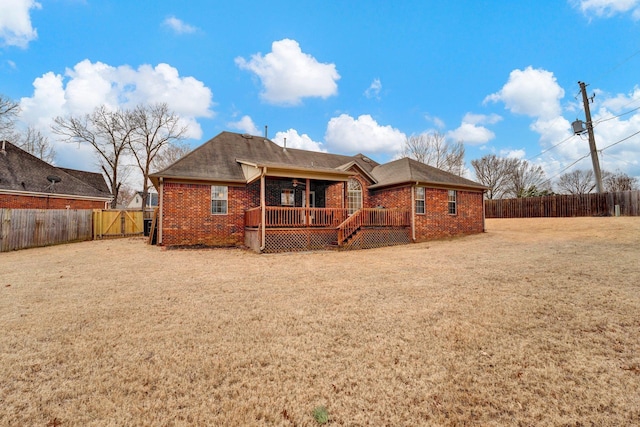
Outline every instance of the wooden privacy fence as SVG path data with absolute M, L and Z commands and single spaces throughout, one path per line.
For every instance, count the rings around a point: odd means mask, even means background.
M 485 218 L 522 218 L 545 217 L 610 216 L 620 215 L 625 216 L 640 216 L 640 191 L 626 191 L 622 192 L 599 193 L 572 195 L 559 195 L 539 197 L 493 200 L 485 200 Z
M 25 209 L 0 209 L 0 252 L 78 241 L 92 240 L 92 210 L 69 210 L 65 209 L 55 210 Z
M 93 210 L 93 238 L 98 239 L 114 237 L 123 237 L 143 234 L 143 211 L 127 210 Z

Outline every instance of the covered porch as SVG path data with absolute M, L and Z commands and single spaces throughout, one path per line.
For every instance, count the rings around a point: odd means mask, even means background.
M 245 245 L 259 252 L 283 252 L 334 248 L 341 249 L 357 249 L 410 243 L 411 216 L 409 209 L 390 209 L 366 206 L 364 194 L 366 190 L 354 177 L 358 174 L 350 165 L 345 165 L 344 169 L 309 167 L 294 167 L 278 164 L 251 164 L 242 161 L 246 174 L 254 173 L 254 180 L 249 185 L 250 192 L 259 203 L 245 211 Z
M 326 249 L 362 249 L 410 243 L 411 216 L 409 210 L 374 208 L 361 208 L 349 216 L 348 209 L 324 208 L 296 208 L 267 206 L 263 209 L 258 207 L 245 211 L 245 240 L 248 246 L 259 252 L 281 252 Z

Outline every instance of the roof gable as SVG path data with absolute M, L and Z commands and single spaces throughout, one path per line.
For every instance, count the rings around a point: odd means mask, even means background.
M 313 171 L 331 170 L 339 171 L 338 166 L 354 161 L 354 157 L 282 147 L 264 137 L 238 134 L 230 132 L 223 132 L 194 150 L 164 170 L 151 174 L 152 180 L 157 181 L 159 177 L 167 178 L 196 180 L 238 182 L 247 182 L 247 178 L 243 169 L 242 164 L 252 163 L 256 165 L 273 165 L 281 169 L 290 168 Z

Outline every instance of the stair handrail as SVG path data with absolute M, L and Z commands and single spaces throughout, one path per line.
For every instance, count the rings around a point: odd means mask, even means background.
M 359 209 L 337 226 L 338 232 L 338 246 L 342 246 L 342 244 L 354 234 L 362 225 L 362 209 Z

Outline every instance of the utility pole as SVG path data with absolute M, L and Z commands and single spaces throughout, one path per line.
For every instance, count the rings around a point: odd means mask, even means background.
M 585 113 L 589 144 L 596 183 L 597 192 L 602 194 L 603 190 L 602 177 L 598 157 L 594 135 L 588 97 L 586 91 L 586 83 L 578 81 L 582 94 Z

